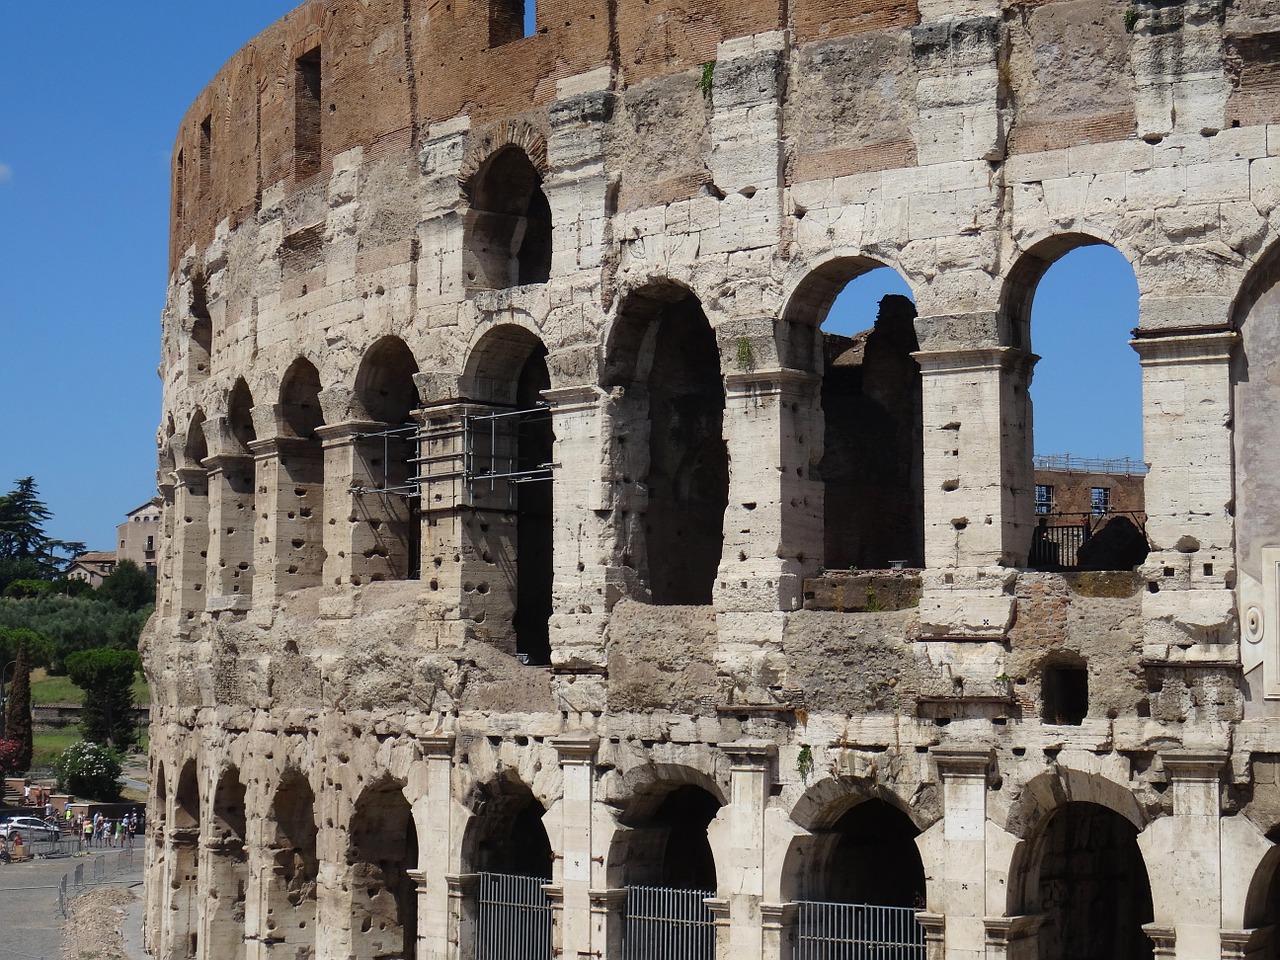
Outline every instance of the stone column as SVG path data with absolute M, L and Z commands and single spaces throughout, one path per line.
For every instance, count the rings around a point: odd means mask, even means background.
M 158 490 L 163 502 L 160 530 L 160 549 L 157 573 L 157 611 L 161 617 L 166 618 L 175 614 L 176 583 L 174 578 L 176 545 L 175 538 L 176 516 L 176 486 L 171 475 L 165 475 L 158 484 Z
M 718 745 L 730 760 L 730 803 L 712 823 L 709 831 L 716 860 L 718 883 L 717 897 L 727 912 L 727 939 L 717 936 L 717 951 L 723 949 L 728 957 L 763 957 L 763 933 L 759 917 L 764 885 L 764 818 L 770 787 L 769 767 L 777 745 L 764 741 L 737 741 Z M 718 934 L 722 918 L 717 914 Z
M 732 921 L 730 899 L 716 897 L 704 899 L 704 903 L 713 917 L 715 952 L 715 960 L 728 960 L 735 956 L 732 951 L 731 925 Z
M 182 960 L 193 955 L 190 949 L 193 938 L 198 943 L 203 913 L 199 881 L 201 872 L 199 834 L 198 828 L 171 828 L 168 835 L 168 855 L 166 859 L 169 866 L 168 903 L 161 920 L 160 960 Z
M 627 893 L 625 888 L 611 888 L 602 890 L 594 890 L 590 892 L 592 921 L 592 956 L 607 960 L 619 960 L 623 955 L 624 919 Z
M 1173 960 L 1177 954 L 1176 946 L 1177 938 L 1174 928 L 1151 923 L 1143 925 L 1143 929 L 1153 944 L 1153 960 Z
M 916 917 L 924 931 L 925 947 L 925 960 L 944 960 L 945 954 L 945 931 L 946 919 L 945 915 L 926 912 L 917 912 Z
M 1231 331 L 1196 334 L 1143 330 L 1131 343 L 1141 358 L 1143 385 L 1143 424 L 1144 456 L 1150 467 L 1144 486 L 1147 536 L 1153 548 L 1142 570 L 1158 590 L 1142 594 L 1147 644 L 1234 643 L 1233 598 L 1227 579 L 1234 565 L 1232 501 L 1234 496 L 1232 456 L 1230 356 L 1239 336 Z
M 1203 960 L 1218 957 L 1221 951 L 1221 905 L 1222 873 L 1219 825 L 1220 809 L 1220 775 L 1227 758 L 1225 752 L 1209 751 L 1199 752 L 1179 749 L 1160 753 L 1164 768 L 1171 784 L 1173 815 L 1154 821 L 1139 837 L 1139 845 L 1147 864 L 1163 863 L 1163 871 L 1151 871 L 1152 898 L 1155 911 L 1154 925 L 1149 931 L 1160 955 L 1160 942 L 1152 931 L 1168 930 L 1170 957 L 1175 955 L 1173 945 L 1176 937 L 1176 955 L 1184 960 Z
M 424 931 L 422 921 L 426 907 L 428 883 L 428 874 L 425 870 L 413 869 L 407 869 L 404 874 L 415 884 L 415 907 L 418 924 L 412 960 L 427 960 L 427 935 Z
M 987 955 L 986 848 L 986 800 L 990 747 L 935 747 L 932 752 L 941 782 L 944 814 L 941 850 L 938 860 L 942 870 L 936 870 L 929 887 L 930 908 L 946 917 L 945 957 L 949 960 L 979 960 Z
M 207 459 L 209 508 L 208 593 L 206 608 L 210 611 L 247 611 L 252 603 L 254 574 L 253 567 L 255 539 L 255 464 L 253 458 L 239 455 L 219 455 Z
M 1036 960 L 1038 953 L 1037 933 L 1045 918 L 1041 915 L 1007 917 L 989 917 L 985 919 L 986 935 L 986 960 Z
M 175 587 L 174 606 L 181 621 L 195 623 L 206 608 L 207 569 L 207 557 L 209 546 L 208 476 L 204 468 L 187 467 L 176 470 L 175 503 L 176 521 L 175 526 L 174 565 Z
M 554 604 L 550 627 L 553 667 L 605 667 L 602 643 L 609 613 L 617 600 L 628 594 L 625 586 L 617 582 L 618 570 L 608 562 L 615 547 L 613 527 L 607 516 L 612 507 L 612 492 L 604 477 L 609 467 L 603 405 L 604 392 L 592 384 L 550 389 L 542 394 L 551 407 L 555 437 L 554 512 Z
M 325 502 L 323 453 L 319 441 L 287 437 L 275 437 L 251 442 L 250 447 L 255 456 L 257 483 L 254 564 L 254 595 L 259 606 L 269 606 L 272 601 L 288 592 L 321 584 L 324 559 L 324 530 Z
M 798 908 L 794 902 L 785 904 L 761 904 L 760 909 L 762 929 L 762 960 L 792 960 L 795 947 L 794 937 Z
M 419 739 L 420 750 L 427 767 L 425 792 L 428 808 L 424 817 L 417 818 L 419 849 L 418 926 L 419 933 L 418 960 L 456 960 L 458 953 L 459 920 L 462 906 L 453 901 L 462 889 L 450 876 L 454 859 L 451 824 L 452 798 L 450 790 L 454 735 L 450 733 L 426 736 Z
M 448 894 L 448 910 L 447 923 L 444 929 L 447 933 L 447 952 L 439 956 L 440 960 L 474 960 L 476 894 L 478 885 L 478 874 L 447 874 L 445 878 Z M 435 960 L 437 955 L 427 954 Z
M 1256 929 L 1247 929 L 1245 930 L 1224 930 L 1220 931 L 1221 955 L 1221 960 L 1245 960 L 1249 952 L 1248 947 L 1250 941 L 1256 933 Z
M 562 866 L 560 893 L 561 909 L 560 938 L 555 942 L 562 956 L 584 956 L 599 948 L 593 942 L 591 893 L 593 836 L 594 767 L 598 737 L 565 735 L 551 741 L 559 755 L 563 782 L 561 850 Z

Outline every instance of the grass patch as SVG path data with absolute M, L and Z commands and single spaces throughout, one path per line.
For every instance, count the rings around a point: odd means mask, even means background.
M 86 693 L 65 676 L 52 676 L 43 668 L 36 668 L 31 672 L 31 695 L 33 705 L 68 704 L 83 705 Z M 149 706 L 151 702 L 149 687 L 143 677 L 139 676 L 132 685 L 134 704 Z
M 55 758 L 67 748 L 82 739 L 79 729 L 75 727 L 58 730 L 36 730 L 33 735 L 33 767 L 49 767 Z

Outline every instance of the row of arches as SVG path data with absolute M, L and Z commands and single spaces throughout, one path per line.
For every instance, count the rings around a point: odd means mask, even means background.
M 301 955 L 316 955 L 319 928 L 329 938 L 322 954 L 337 950 L 331 931 L 341 929 L 341 955 L 414 958 L 425 877 L 461 867 L 458 891 L 469 891 L 465 876 L 496 875 L 530 879 L 550 888 L 563 881 L 558 842 L 547 826 L 548 807 L 510 770 L 474 786 L 462 800 L 468 814 L 457 860 L 419 842 L 425 808 L 400 779 L 372 779 L 346 807 L 327 805 L 322 815 L 308 777 L 291 768 L 270 785 L 265 808 L 255 816 L 247 809 L 245 784 L 237 767 L 226 767 L 203 795 L 195 761 L 186 761 L 169 784 L 163 764 L 155 774 L 152 853 L 166 882 L 152 885 L 147 923 L 162 957 L 242 957 L 256 939 Z M 1044 811 L 1016 850 L 1008 871 L 1008 916 L 1034 920 L 1035 956 L 1044 960 L 1094 956 L 1151 958 L 1152 890 L 1135 822 L 1100 801 L 1064 800 Z M 782 902 L 801 906 L 788 929 L 791 944 L 832 931 L 810 907 L 895 907 L 926 918 L 937 894 L 931 886 L 941 875 L 933 824 L 891 792 L 824 781 L 810 789 L 793 811 L 797 828 L 782 857 L 777 892 Z M 607 883 L 625 895 L 611 899 L 624 938 L 641 928 L 628 925 L 628 894 L 641 887 L 694 892 L 712 904 L 737 882 L 735 870 L 716 859 L 729 853 L 730 817 L 724 792 L 703 774 L 690 770 L 673 779 L 657 778 L 613 809 L 614 834 L 606 859 Z M 1280 955 L 1268 936 L 1280 898 L 1273 854 L 1259 863 L 1245 910 L 1260 958 Z M 474 894 L 459 894 L 456 917 L 477 944 L 483 944 Z M 455 956 L 487 960 L 467 942 Z M 628 951 L 628 956 L 667 956 L 663 952 Z
M 475 557 L 495 591 L 484 601 L 490 630 L 536 661 L 546 662 L 555 562 L 556 480 L 592 466 L 559 455 L 548 346 L 533 327 L 511 322 L 491 326 L 468 351 L 455 397 L 425 405 L 419 391 L 420 366 L 406 342 L 392 335 L 375 342 L 361 359 L 349 397 L 341 384 L 327 384 L 310 358 L 295 358 L 272 397 L 255 397 L 244 377 L 237 380 L 212 418 L 198 408 L 167 451 L 184 501 L 179 507 L 179 609 L 189 617 L 266 584 L 273 595 L 316 585 L 424 579 L 431 591 L 450 581 L 440 568 Z M 925 565 L 926 537 L 919 324 L 910 298 L 893 293 L 863 305 L 852 336 L 824 331 L 842 288 L 876 264 L 854 257 L 830 262 L 800 286 L 772 335 L 778 357 L 768 361 L 755 331 L 717 334 L 696 294 L 677 283 L 651 284 L 629 294 L 606 335 L 595 388 L 608 398 L 603 482 L 611 487 L 612 565 L 628 569 L 636 598 L 659 604 L 709 604 L 733 552 L 726 530 L 731 484 L 731 393 L 754 388 L 758 364 L 773 363 L 819 378 L 802 388 L 810 399 L 774 426 L 792 432 L 804 461 L 777 467 L 795 473 L 798 509 L 819 513 L 821 540 L 784 530 L 796 542 L 783 547 L 810 570 Z M 448 512 L 466 530 L 451 541 L 432 528 Z M 326 423 L 325 401 L 345 411 L 340 422 Z M 739 560 L 764 547 L 776 552 L 777 544 L 745 544 Z M 1012 488 L 1030 511 L 1032 490 Z M 454 445 L 438 457 L 442 436 Z M 739 491 L 765 499 L 770 491 Z M 440 479 L 454 485 L 442 497 Z M 211 457 L 210 430 L 219 440 Z

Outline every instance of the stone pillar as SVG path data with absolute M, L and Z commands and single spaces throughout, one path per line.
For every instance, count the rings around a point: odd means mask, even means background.
M 759 917 L 764 885 L 764 816 L 769 797 L 771 760 L 776 752 L 776 744 L 763 741 L 737 741 L 718 745 L 730 760 L 730 802 L 712 823 L 709 832 L 716 861 L 718 884 L 717 897 L 727 912 L 727 942 L 717 935 L 717 952 L 724 948 L 728 957 L 763 957 L 763 933 Z M 717 915 L 718 934 L 722 919 Z
M 729 495 L 724 520 L 724 541 L 714 602 L 719 612 L 771 612 L 799 610 L 803 602 L 803 580 L 821 568 L 823 547 L 823 486 L 811 476 L 811 467 L 821 455 L 823 423 L 819 392 L 822 379 L 812 374 L 788 368 L 734 373 L 725 376 L 726 398 L 723 426 L 731 466 Z
M 398 426 L 368 421 L 350 421 L 316 429 L 324 445 L 325 517 L 337 522 L 326 523 L 323 583 L 360 585 L 383 580 L 404 580 L 417 571 L 417 560 L 409 554 L 417 551 L 418 538 L 410 526 L 418 521 L 411 513 L 409 499 L 399 491 L 407 481 L 397 447 L 403 441 L 379 435 Z M 389 488 L 398 492 L 377 492 Z
M 1034 491 L 1029 406 L 1026 394 L 1035 357 L 1015 348 L 991 347 L 914 352 L 913 356 L 921 367 L 924 452 L 923 457 L 926 567 L 933 569 L 986 567 L 995 565 L 1018 566 L 1025 564 L 1032 536 Z
M 792 960 L 795 948 L 795 930 L 798 907 L 794 902 L 785 904 L 761 904 L 760 908 L 762 929 L 762 960 Z
M 945 915 L 926 912 L 917 912 L 916 917 L 924 931 L 925 947 L 925 960 L 944 960 L 945 954 L 945 931 L 946 919 Z
M 1219 825 L 1220 809 L 1220 775 L 1227 758 L 1225 752 L 1172 750 L 1160 754 L 1170 785 L 1174 814 L 1154 821 L 1139 837 L 1139 845 L 1147 864 L 1161 863 L 1165 868 L 1159 873 L 1151 871 L 1152 899 L 1155 910 L 1154 925 L 1149 931 L 1160 955 L 1160 942 L 1153 931 L 1168 930 L 1169 954 L 1187 960 L 1217 958 L 1221 951 L 1221 907 L 1222 873 Z
M 1131 343 L 1141 358 L 1143 385 L 1143 422 L 1144 456 L 1150 467 L 1145 483 L 1146 532 L 1153 548 L 1142 570 L 1158 590 L 1142 594 L 1147 644 L 1235 643 L 1232 591 L 1226 587 L 1234 565 L 1232 503 L 1234 496 L 1232 458 L 1230 356 L 1239 336 L 1229 331 L 1189 335 L 1145 329 Z
M 478 883 L 478 874 L 450 874 L 445 876 L 448 893 L 448 911 L 447 924 L 444 928 L 447 933 L 447 952 L 439 956 L 441 960 L 474 960 L 476 894 Z M 437 956 L 428 954 L 435 960 Z
M 604 424 L 603 392 L 594 384 L 551 389 L 542 393 L 551 408 L 555 435 L 554 514 L 555 546 L 554 605 L 550 623 L 552 665 L 558 667 L 604 667 L 603 638 L 609 613 L 617 600 L 628 593 L 617 581 L 617 570 L 608 562 L 614 548 L 614 528 L 607 518 L 612 506 L 612 486 L 605 481 L 609 445 Z M 555 354 L 548 361 L 560 359 Z
M 176 515 L 175 536 L 175 608 L 180 620 L 194 623 L 206 609 L 207 571 L 207 557 L 209 545 L 208 508 L 208 477 L 204 468 L 181 468 L 176 471 L 175 506 Z
M 597 946 L 593 944 L 591 883 L 592 877 L 594 774 L 598 737 L 565 735 L 551 741 L 559 755 L 563 781 L 560 892 L 561 909 L 560 938 L 554 941 L 561 956 L 589 956 Z
M 290 591 L 321 585 L 324 559 L 324 530 L 325 502 L 323 453 L 319 441 L 285 437 L 276 437 L 253 442 L 249 445 L 255 456 L 257 483 L 254 564 L 254 595 L 262 607 Z
M 727 898 L 706 898 L 704 902 L 713 918 L 715 949 L 715 960 L 730 960 L 734 955 L 732 951 L 731 928 L 731 903 Z
M 592 922 L 592 956 L 608 960 L 617 960 L 623 956 L 624 919 L 627 893 L 624 887 L 590 891 Z
M 941 782 L 944 814 L 941 850 L 938 860 L 942 868 L 936 871 L 929 886 L 929 898 L 932 911 L 946 916 L 945 960 L 980 960 L 987 954 L 986 849 L 986 807 L 987 779 L 991 753 L 989 747 L 935 747 L 932 752 Z
M 427 803 L 425 815 L 416 817 L 419 841 L 418 927 L 419 944 L 417 960 L 456 960 L 458 952 L 459 921 L 462 905 L 453 902 L 461 887 L 450 877 L 454 856 L 451 825 L 452 798 L 450 790 L 454 734 L 437 734 L 419 738 L 420 751 L 427 766 L 425 795 Z
M 989 917 L 985 919 L 986 935 L 986 949 L 985 960 L 1036 960 L 1038 953 L 1037 933 L 1045 918 L 1041 915 L 1008 917 Z
M 255 539 L 255 464 L 253 458 L 239 455 L 223 455 L 209 458 L 206 462 L 208 468 L 209 523 L 208 580 L 206 607 L 209 611 L 246 611 L 251 607 L 254 577 L 253 567 Z
M 184 960 L 197 955 L 194 948 L 199 948 L 199 933 L 202 928 L 203 911 L 199 882 L 201 873 L 199 835 L 198 828 L 172 828 L 168 833 L 169 901 L 161 919 L 160 960 Z
M 176 486 L 169 474 L 158 485 L 159 494 L 163 501 L 160 529 L 160 558 L 157 571 L 157 611 L 163 619 L 175 615 L 176 588 L 175 577 L 175 553 L 176 549 L 175 532 L 177 512 L 176 503 Z
M 1177 956 L 1176 944 L 1177 940 L 1174 928 L 1151 923 L 1143 925 L 1143 929 L 1153 944 L 1153 960 L 1172 960 Z
M 1220 930 L 1221 960 L 1244 960 L 1248 954 L 1249 943 L 1257 931 L 1253 929 L 1244 930 Z

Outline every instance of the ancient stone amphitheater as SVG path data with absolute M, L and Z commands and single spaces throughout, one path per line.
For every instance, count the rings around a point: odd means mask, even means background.
M 1280 17 L 1270 0 L 540 0 L 527 37 L 523 0 L 310 0 L 236 53 L 189 110 L 174 146 L 171 261 L 163 333 L 159 484 L 165 500 L 158 609 L 144 640 L 153 707 L 146 935 L 160 958 L 473 960 L 950 960 L 1280 957 L 1280 544 Z M 1029 562 L 1038 532 L 1032 465 L 1033 296 L 1044 271 L 1076 246 L 1111 244 L 1137 275 L 1144 441 L 1147 560 L 1121 570 L 1076 571 Z M 898 271 L 914 298 L 886 298 L 870 332 L 842 340 L 820 328 L 845 283 L 882 264 Z

